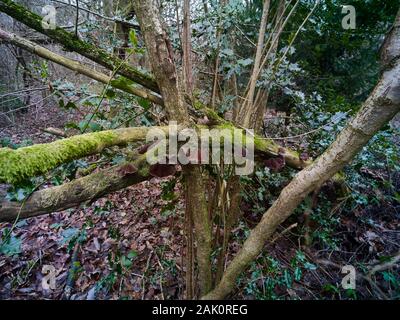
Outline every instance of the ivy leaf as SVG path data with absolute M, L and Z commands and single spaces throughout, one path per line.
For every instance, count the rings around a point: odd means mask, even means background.
M 246 67 L 252 64 L 253 64 L 253 59 L 249 58 L 247 59 L 241 59 L 237 61 L 239 65 L 244 66 L 242 67 Z
M 112 164 L 116 165 L 121 164 L 126 161 L 125 157 L 121 155 L 115 155 L 117 156 L 113 157 L 112 162 Z
M 73 102 L 69 101 L 68 102 L 64 107 L 64 109 L 68 110 L 73 109 L 77 109 L 77 107 Z
M 308 270 L 316 270 L 317 268 L 317 266 L 311 263 L 307 262 L 305 263 L 304 264 L 304 268 Z
M 129 33 L 129 37 L 130 41 L 134 48 L 137 48 L 138 44 L 138 42 L 135 30 L 131 29 Z
M 221 51 L 222 54 L 228 56 L 233 56 L 234 54 L 233 50 L 231 49 L 225 49 Z
M 21 188 L 17 190 L 16 195 L 16 200 L 20 202 L 21 201 L 23 201 L 26 197 L 26 193 L 24 189 Z
M 80 130 L 79 126 L 75 123 L 69 122 L 71 123 L 67 123 L 64 127 L 67 129 L 75 129 Z
M 95 122 L 90 122 L 89 125 L 87 125 L 87 121 L 81 121 L 78 125 L 78 127 L 82 133 L 84 129 L 88 126 L 88 128 L 89 128 L 91 132 L 97 132 L 102 130 L 102 126 Z
M 138 253 L 137 252 L 132 250 L 132 251 L 129 252 L 128 257 L 129 259 L 133 259 L 137 257 L 138 255 Z
M 302 273 L 301 268 L 297 267 L 296 267 L 294 271 L 294 277 L 296 281 L 300 281 L 301 279 Z
M 150 103 L 147 99 L 142 98 L 138 98 L 137 100 L 139 105 L 144 109 L 147 110 L 149 109 L 151 104 Z
M 3 240 L 0 244 L 0 253 L 1 253 L 7 256 L 12 256 L 17 255 L 21 253 L 21 246 L 22 242 L 21 239 L 18 238 L 14 236 L 11 236 L 9 239 L 5 240 Z
M 110 89 L 108 89 L 107 91 L 106 89 L 105 95 L 108 99 L 112 99 L 115 98 L 116 94 L 114 90 Z
M 130 268 L 132 265 L 133 264 L 132 261 L 125 256 L 122 256 L 121 261 L 122 266 L 126 268 Z
M 65 230 L 61 233 L 62 238 L 60 242 L 61 244 L 65 244 L 69 242 L 71 240 L 78 235 L 79 231 L 79 229 L 75 228 L 69 228 Z

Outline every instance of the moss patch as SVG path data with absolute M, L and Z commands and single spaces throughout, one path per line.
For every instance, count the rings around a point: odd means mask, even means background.
M 4 148 L 0 149 L 0 181 L 14 184 L 26 179 L 46 172 L 60 165 L 85 156 L 99 152 L 106 147 L 111 146 L 117 137 L 116 133 L 109 131 L 105 131 L 77 136 L 47 144 L 39 144 L 14 150 L 9 148 Z

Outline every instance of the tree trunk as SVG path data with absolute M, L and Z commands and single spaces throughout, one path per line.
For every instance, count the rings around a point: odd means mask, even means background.
M 251 121 L 251 117 L 253 113 L 254 98 L 256 90 L 256 86 L 258 78 L 265 39 L 265 35 L 270 5 L 270 0 L 264 0 L 263 11 L 261 20 L 260 27 L 258 42 L 256 50 L 255 62 L 254 62 L 252 75 L 250 79 L 250 83 L 249 90 L 248 94 L 246 95 L 246 99 L 242 108 L 244 113 L 241 123 L 244 127 L 250 128 Z
M 192 96 L 194 83 L 193 78 L 192 50 L 191 37 L 191 33 L 190 8 L 190 0 L 184 0 L 184 9 L 183 16 L 184 14 L 183 27 L 182 43 L 183 49 L 183 66 L 185 83 L 186 93 Z
M 134 0 L 135 11 L 144 36 L 146 47 L 150 58 L 150 62 L 164 101 L 169 120 L 176 121 L 180 124 L 185 125 L 190 125 L 189 113 L 182 94 L 179 88 L 177 73 L 174 58 L 173 52 L 170 41 L 163 27 L 157 7 L 153 0 Z M 197 245 L 197 260 L 199 269 L 200 291 L 202 295 L 207 293 L 211 288 L 211 241 L 209 241 L 211 234 L 207 208 L 204 195 L 205 191 L 203 184 L 201 171 L 199 166 L 186 166 L 183 169 L 187 185 L 191 189 L 187 194 L 186 205 L 193 219 L 195 229 Z

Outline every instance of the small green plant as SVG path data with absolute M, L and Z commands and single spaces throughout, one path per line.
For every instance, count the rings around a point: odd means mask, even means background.
M 124 281 L 122 280 L 129 274 L 134 262 L 138 255 L 138 253 L 133 250 L 125 255 L 123 255 L 119 249 L 109 253 L 107 257 L 108 262 L 110 270 L 109 274 L 102 278 L 97 282 L 95 291 L 98 292 L 103 291 L 103 293 L 107 295 L 109 291 L 111 291 L 118 282 L 122 286 Z
M 302 251 L 297 251 L 295 256 L 290 260 L 290 265 L 285 265 L 271 256 L 265 255 L 261 256 L 258 260 L 252 264 L 250 271 L 251 273 L 250 280 L 246 280 L 243 276 L 239 281 L 239 283 L 246 282 L 244 290 L 246 294 L 254 296 L 255 299 L 274 300 L 286 299 L 286 296 L 281 293 L 293 288 L 293 283 L 301 280 L 305 271 L 316 270 L 317 266 L 309 262 L 305 255 Z

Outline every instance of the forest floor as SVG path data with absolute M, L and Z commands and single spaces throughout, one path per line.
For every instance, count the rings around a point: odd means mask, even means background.
M 169 181 L 155 178 L 104 197 L 90 204 L 55 214 L 19 221 L 12 235 L 21 242 L 21 251 L 12 256 L 0 255 L 0 299 L 61 299 L 67 297 L 74 299 L 184 299 L 185 269 L 184 265 L 185 239 L 183 235 L 184 207 L 181 199 L 173 204 L 161 199 L 162 189 L 159 183 Z M 295 217 L 281 226 L 273 243 L 266 245 L 264 253 L 239 280 L 233 299 L 400 299 L 400 264 L 387 263 L 389 257 L 400 253 L 400 208 L 376 204 L 341 215 L 340 222 L 329 235 L 337 239 L 337 248 L 333 249 L 316 243 L 304 248 L 299 227 L 289 228 L 295 224 L 303 224 L 301 217 Z M 0 129 L 0 138 L 10 138 L 14 144 L 28 139 L 35 143 L 47 142 L 56 138 L 42 132 L 39 128 L 63 126 L 66 115 L 54 106 L 54 110 L 49 110 L 34 117 L 30 114 L 20 114 L 15 125 Z M 256 224 L 258 218 L 246 211 L 240 223 L 234 231 L 229 251 L 231 257 L 237 252 L 248 230 Z M 346 290 L 341 287 L 341 281 L 346 274 L 342 274 L 342 266 L 353 265 L 357 272 L 356 290 Z M 56 274 L 56 290 L 45 290 L 42 285 L 43 269 L 45 265 L 54 267 Z M 0 236 L 4 231 L 12 225 L 4 222 L 0 227 Z M 367 276 L 374 266 L 379 266 L 380 270 Z M 182 192 L 178 183 L 174 190 L 178 195 Z M 78 237 L 80 241 L 70 242 Z M 67 278 L 73 273 L 73 280 Z M 333 217 L 339 212 L 331 212 Z

